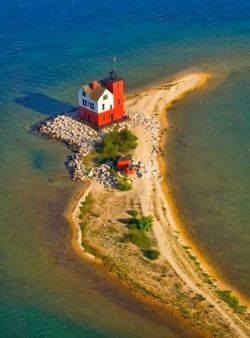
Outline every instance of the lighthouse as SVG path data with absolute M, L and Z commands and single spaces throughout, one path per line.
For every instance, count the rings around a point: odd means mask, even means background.
M 102 127 L 114 122 L 121 120 L 124 116 L 124 81 L 117 74 L 115 68 L 115 64 L 116 60 L 114 56 L 113 67 L 109 74 L 107 78 L 98 81 L 94 80 L 89 84 L 85 85 L 80 89 L 78 94 L 79 102 L 79 115 L 81 119 L 94 125 L 100 127 Z

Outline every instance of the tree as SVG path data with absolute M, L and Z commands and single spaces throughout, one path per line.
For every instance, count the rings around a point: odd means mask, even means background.
M 133 218 L 128 220 L 128 225 L 130 229 L 136 229 L 144 231 L 149 231 L 153 224 L 153 216 L 151 215 L 147 216 L 143 216 L 140 218 Z
M 134 149 L 137 147 L 137 137 L 127 128 L 124 129 L 120 131 L 119 132 L 118 127 L 115 127 L 114 130 L 104 136 L 99 146 L 98 152 L 102 158 L 114 158 L 121 154 L 121 153 L 125 154 Z
M 151 260 L 155 260 L 158 259 L 159 255 L 160 257 L 160 252 L 156 250 L 151 249 L 153 250 L 148 250 L 144 252 L 145 256 L 149 259 Z

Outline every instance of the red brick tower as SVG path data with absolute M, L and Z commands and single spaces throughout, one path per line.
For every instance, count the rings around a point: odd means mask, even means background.
M 113 93 L 114 99 L 114 113 L 113 120 L 119 120 L 123 118 L 124 114 L 124 83 L 123 79 L 119 78 L 118 77 L 116 72 L 113 67 L 113 69 L 108 76 L 110 77 L 106 79 L 104 85 L 109 91 Z

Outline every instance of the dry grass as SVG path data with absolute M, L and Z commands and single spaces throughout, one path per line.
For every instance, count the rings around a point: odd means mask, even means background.
M 182 317 L 192 322 L 197 327 L 205 333 L 208 333 L 214 337 L 231 337 L 229 334 L 229 329 L 226 323 L 201 295 L 193 293 L 182 281 L 175 273 L 166 261 L 162 259 L 153 262 L 144 257 L 140 249 L 131 243 L 124 243 L 122 239 L 124 235 L 128 230 L 122 220 L 128 217 L 127 210 L 136 209 L 140 212 L 138 197 L 132 192 L 124 194 L 118 194 L 114 197 L 114 192 L 101 192 L 96 198 L 91 213 L 88 219 L 88 223 L 83 230 L 83 244 L 85 241 L 92 254 L 94 250 L 98 258 L 99 256 L 110 271 L 114 272 L 124 280 L 132 287 L 145 295 L 153 298 L 168 306 L 174 311 L 178 311 Z M 150 234 L 151 240 L 154 240 L 152 232 Z M 109 206 L 112 205 L 112 213 Z

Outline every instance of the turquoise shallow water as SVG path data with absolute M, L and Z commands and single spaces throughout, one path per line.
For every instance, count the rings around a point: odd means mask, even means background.
M 195 94 L 176 105 L 169 114 L 171 128 L 167 151 L 169 160 L 168 173 L 170 184 L 184 224 L 190 234 L 198 240 L 207 258 L 225 280 L 249 297 L 250 294 L 249 284 L 250 268 L 248 259 L 250 238 L 249 225 L 249 212 L 250 201 L 249 188 L 250 182 L 249 175 L 250 163 L 249 159 L 250 143 L 250 116 L 249 111 L 250 103 L 248 92 L 250 84 L 249 71 L 249 64 L 242 64 L 230 70 L 227 78 L 216 86 L 214 90 L 209 92 L 204 91 L 200 94 Z
M 62 214 L 71 195 L 79 186 L 69 180 L 63 163 L 68 152 L 63 145 L 38 138 L 28 132 L 30 126 L 42 119 L 70 108 L 76 104 L 76 95 L 79 85 L 99 76 L 104 76 L 109 69 L 111 56 L 117 54 L 119 71 L 126 81 L 127 90 L 159 82 L 166 77 L 187 69 L 208 70 L 219 74 L 219 80 L 198 94 L 192 94 L 169 113 L 173 127 L 168 147 L 170 183 L 181 214 L 192 237 L 205 251 L 207 256 L 231 284 L 249 294 L 249 262 L 249 225 L 249 102 L 248 98 L 250 39 L 250 5 L 245 1 L 165 1 L 139 0 L 135 2 L 86 0 L 58 1 L 21 1 L 14 0 L 0 2 L 0 181 L 0 263 L 0 337 L 187 337 L 188 333 L 171 318 L 162 318 L 130 298 L 126 293 L 105 280 L 102 274 L 75 256 L 70 246 L 70 232 Z

